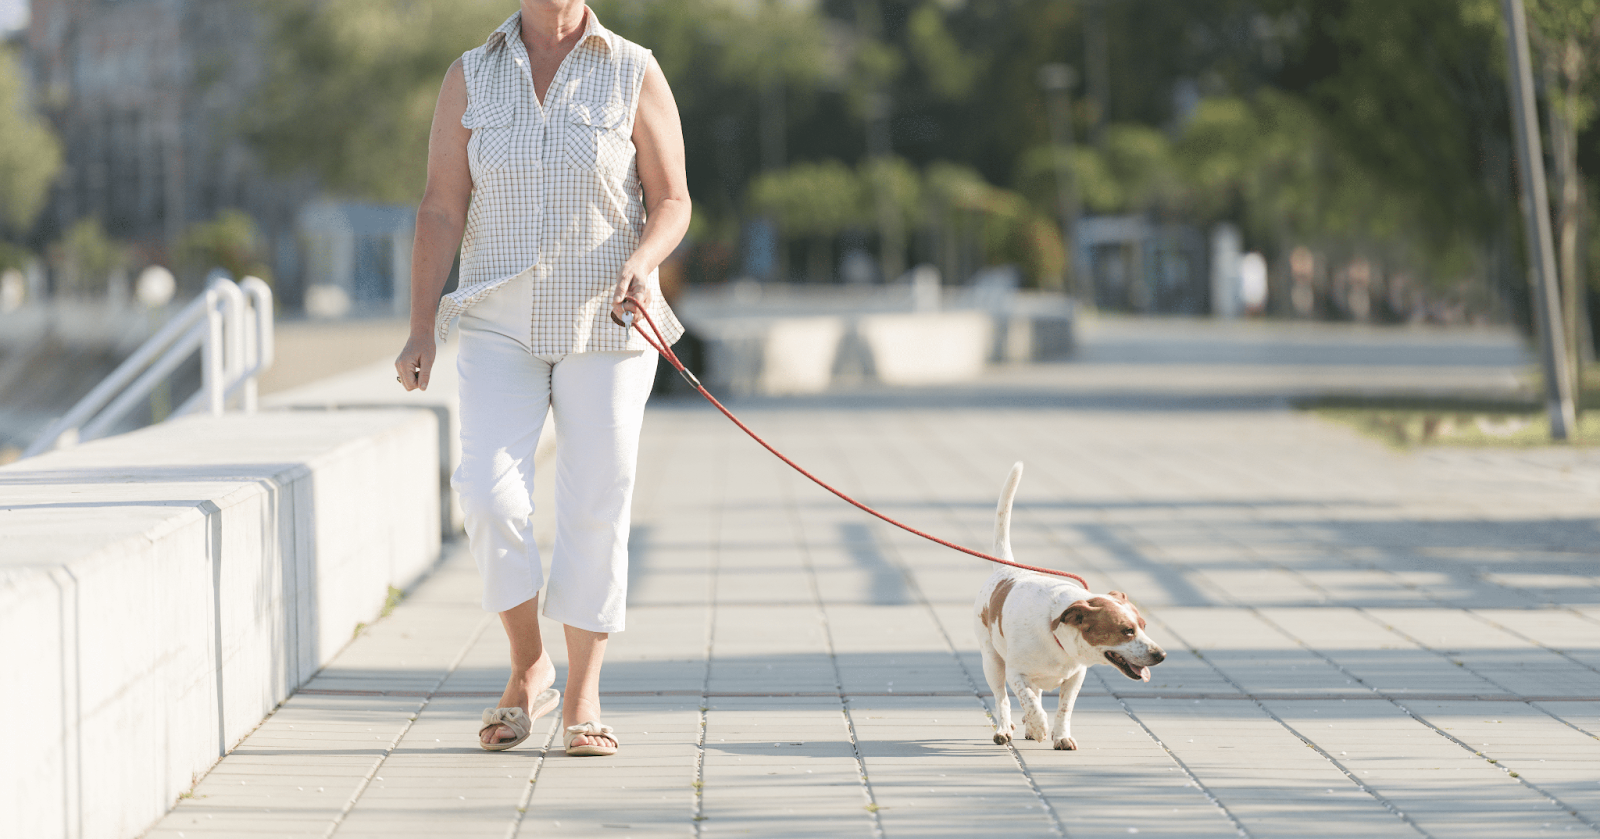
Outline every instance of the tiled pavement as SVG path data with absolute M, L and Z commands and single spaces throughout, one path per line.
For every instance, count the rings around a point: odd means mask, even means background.
M 226 757 L 149 835 L 153 837 L 288 836 L 1184 836 L 1532 836 L 1600 833 L 1600 453 L 1568 450 L 1395 452 L 1318 420 L 1255 402 L 1082 395 L 1065 366 L 997 374 L 985 386 L 746 403 L 738 409 L 779 447 L 872 505 L 962 543 L 987 548 L 996 492 L 1013 460 L 1027 462 L 1013 538 L 1020 559 L 1082 572 L 1095 587 L 1131 592 L 1171 656 L 1144 685 L 1096 667 L 1073 719 L 1080 752 L 1057 752 L 1030 741 L 995 746 L 969 605 L 990 568 L 865 517 L 795 476 L 701 404 L 661 400 L 649 416 L 635 512 L 629 631 L 613 636 L 603 685 L 606 716 L 624 742 L 617 758 L 565 758 L 550 717 L 515 751 L 487 754 L 474 746 L 477 712 L 496 698 L 506 676 L 504 634 L 477 609 L 477 573 L 459 545 L 437 572 Z

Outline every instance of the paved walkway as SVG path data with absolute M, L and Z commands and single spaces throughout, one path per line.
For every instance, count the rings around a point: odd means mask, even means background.
M 612 637 L 602 701 L 625 746 L 617 758 L 567 759 L 549 717 L 524 746 L 502 754 L 476 749 L 477 712 L 496 698 L 506 676 L 504 634 L 477 609 L 477 573 L 458 545 L 438 571 L 232 752 L 148 835 L 152 837 L 289 836 L 1072 836 L 1522 836 L 1600 833 L 1600 453 L 1568 450 L 1395 452 L 1309 416 L 1275 409 L 1244 387 L 1233 397 L 1196 401 L 1180 375 L 1149 386 L 1134 403 L 1095 362 L 1008 370 L 975 387 L 748 402 L 739 410 L 777 445 L 869 503 L 947 537 L 986 548 L 996 495 L 1012 461 L 1027 461 L 1013 539 L 1020 559 L 1082 572 L 1096 588 L 1131 592 L 1171 656 L 1145 685 L 1095 667 L 1074 718 L 1078 752 L 1058 752 L 1029 741 L 995 746 L 969 605 L 990 568 L 866 518 L 793 475 L 700 403 L 660 400 L 649 415 L 636 506 L 628 631 Z M 540 489 L 541 528 L 548 533 L 549 486 Z

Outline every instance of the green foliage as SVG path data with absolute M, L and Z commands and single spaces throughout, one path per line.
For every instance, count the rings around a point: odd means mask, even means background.
M 1335 168 L 1332 177 L 1361 177 L 1373 189 L 1371 202 L 1335 201 L 1333 220 L 1350 223 L 1375 210 L 1387 216 L 1372 223 L 1391 236 L 1402 236 L 1438 276 L 1467 270 L 1484 244 L 1504 240 L 1513 207 L 1509 192 L 1510 154 L 1504 68 L 1504 33 L 1496 0 L 1350 0 L 1346 2 L 1303 2 L 1310 13 L 1307 61 L 1288 76 L 1302 92 L 1294 98 L 1309 105 L 1338 156 L 1327 158 Z
M 880 190 L 890 197 L 891 204 L 899 214 L 903 227 L 912 228 L 921 222 L 924 210 L 921 179 L 916 170 L 902 157 L 867 159 L 858 167 L 864 201 L 873 202 Z M 863 208 L 867 215 L 875 219 L 875 207 Z
M 1040 211 L 1021 194 L 992 186 L 974 168 L 940 161 L 927 169 L 924 189 L 934 213 L 929 221 L 941 240 L 959 239 L 962 230 L 975 226 L 980 230 L 981 253 L 985 264 L 1016 264 L 1033 285 L 1050 288 L 1060 287 L 1065 263 L 1065 249 L 1058 230 L 1048 213 Z
M 848 227 L 867 223 L 866 199 L 861 182 L 855 171 L 835 159 L 818 163 L 801 163 L 781 171 L 762 175 L 751 185 L 750 202 L 753 209 L 773 215 L 788 236 L 832 237 Z
M 256 223 L 248 214 L 235 208 L 221 211 L 213 220 L 192 224 L 185 232 L 177 248 L 178 260 L 186 273 L 199 278 L 214 268 L 223 268 L 234 280 L 253 275 L 271 283 L 272 274 L 264 259 L 262 242 Z
M 33 259 L 33 254 L 25 248 L 0 240 L 0 272 L 13 269 L 20 270 L 26 268 Z
M 263 94 L 242 119 L 244 131 L 275 168 L 283 172 L 311 171 L 336 193 L 383 202 L 416 202 L 425 184 L 427 140 L 438 92 L 448 66 L 464 51 L 478 44 L 516 8 L 498 0 L 280 0 L 262 6 L 271 23 L 269 73 Z
M 697 76 L 705 55 L 714 56 L 714 72 L 727 83 L 758 91 L 775 82 L 806 88 L 822 83 L 828 78 L 827 45 L 820 18 L 806 7 L 778 2 L 744 6 L 700 0 L 687 10 L 680 4 L 650 4 L 651 26 L 629 25 L 628 30 L 638 29 L 641 41 L 653 45 L 663 23 L 676 29 L 688 23 L 692 31 L 679 33 L 678 38 L 698 40 L 701 53 L 673 54 L 676 59 L 669 80 Z M 619 5 L 614 2 L 593 4 L 604 22 L 620 15 L 622 22 L 632 24 L 629 9 L 601 12 L 602 7 Z M 696 17 L 702 25 L 693 26 Z
M 1600 61 L 1600 0 L 1527 0 L 1526 9 L 1537 52 L 1552 72 L 1570 85 L 1552 85 L 1544 91 L 1554 105 L 1562 110 L 1575 132 L 1582 132 L 1596 115 L 1596 68 Z
M 60 272 L 63 287 L 79 293 L 102 291 L 112 271 L 127 266 L 131 255 L 125 245 L 109 238 L 99 220 L 88 216 L 74 224 L 52 248 L 52 260 Z
M 0 48 L 0 224 L 23 230 L 32 225 L 48 198 L 50 187 L 62 167 L 62 153 L 59 142 L 42 120 L 27 107 L 21 69 L 14 55 L 8 49 Z
M 936 4 L 924 4 L 911 15 L 909 22 L 909 45 L 919 70 L 924 74 L 931 89 L 944 98 L 960 100 L 970 94 L 979 76 L 981 66 L 979 61 L 964 54 L 960 45 L 947 29 L 943 13 Z
M 1056 208 L 1055 164 L 1065 156 L 1087 213 L 1147 213 L 1202 225 L 1223 219 L 1240 222 L 1252 247 L 1278 251 L 1296 244 L 1385 253 L 1386 263 L 1443 284 L 1475 277 L 1518 286 L 1515 212 L 1499 0 L 1123 0 L 1103 4 L 1111 61 L 1109 123 L 1102 142 L 1052 148 L 1036 70 L 1046 62 L 1065 62 L 1085 74 L 1083 4 L 1046 0 L 885 0 L 871 4 L 741 0 L 591 0 L 595 12 L 613 30 L 652 49 L 672 86 L 683 118 L 696 234 L 732 239 L 747 212 L 769 212 L 791 238 L 825 239 L 849 228 L 876 229 L 878 195 L 890 193 L 909 231 L 977 230 L 984 258 L 1026 262 L 1046 282 Z M 281 0 L 266 5 L 274 33 L 266 94 L 242 125 L 279 170 L 310 170 L 335 192 L 381 201 L 415 201 L 423 185 L 429 120 L 445 68 L 515 10 L 508 0 Z M 1545 91 L 1577 128 L 1594 124 L 1598 0 L 1526 0 L 1540 55 L 1548 60 L 1558 46 L 1577 43 L 1585 76 L 1576 93 Z M 892 164 L 868 164 L 866 120 L 884 93 L 890 104 Z M 773 119 L 790 160 L 832 161 L 761 172 Z M 1073 93 L 1074 134 L 1089 137 L 1091 109 L 1083 83 Z M 1176 114 L 1172 91 L 1180 80 L 1205 94 L 1193 113 Z M 1600 132 L 1589 130 L 1585 155 L 1595 158 Z

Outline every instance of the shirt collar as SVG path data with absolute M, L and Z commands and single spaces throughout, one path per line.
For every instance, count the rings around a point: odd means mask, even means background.
M 596 38 L 611 52 L 615 52 L 615 35 L 600 23 L 596 14 L 586 6 L 585 10 L 587 25 L 578 45 L 581 47 Z M 501 46 L 509 39 L 520 37 L 520 19 L 521 13 L 520 8 L 491 33 L 486 42 L 486 46 L 491 51 Z

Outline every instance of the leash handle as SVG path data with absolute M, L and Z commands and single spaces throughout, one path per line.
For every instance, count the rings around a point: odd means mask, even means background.
M 654 339 L 641 329 L 638 334 L 654 349 L 698 392 L 725 416 L 765 449 L 814 483 L 855 507 L 891 525 L 938 544 L 984 560 L 1037 573 L 1071 579 L 1085 588 L 1089 588 L 1083 577 L 1069 572 L 1023 564 L 971 549 L 937 537 L 896 520 L 858 501 L 822 480 L 776 449 L 740 420 L 708 391 L 673 352 L 649 313 L 638 299 L 630 296 L 625 299 L 633 303 L 638 313 L 655 334 Z M 631 326 L 634 320 L 630 311 L 624 325 Z

